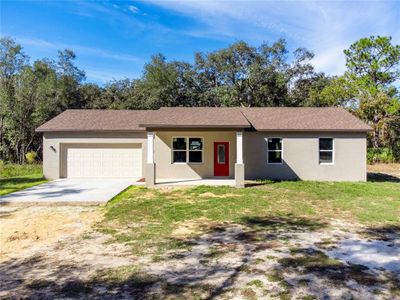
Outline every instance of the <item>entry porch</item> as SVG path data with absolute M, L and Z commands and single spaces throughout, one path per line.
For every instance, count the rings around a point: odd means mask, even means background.
M 171 185 L 175 186 L 204 185 L 227 185 L 239 187 L 244 187 L 243 139 L 243 129 L 228 129 L 222 128 L 197 130 L 185 128 L 177 130 L 164 130 L 156 129 L 147 131 L 146 164 L 145 171 L 146 186 L 150 187 Z

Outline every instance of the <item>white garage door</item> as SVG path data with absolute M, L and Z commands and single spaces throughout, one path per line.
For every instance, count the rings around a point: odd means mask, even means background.
M 67 148 L 67 178 L 131 178 L 133 177 L 138 178 L 142 177 L 142 152 L 141 148 L 80 148 Z

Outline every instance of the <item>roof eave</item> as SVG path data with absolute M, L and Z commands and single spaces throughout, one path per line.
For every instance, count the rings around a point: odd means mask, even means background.
M 335 128 L 329 129 L 282 129 L 278 128 L 268 129 L 259 129 L 255 128 L 256 131 L 263 132 L 278 132 L 276 131 L 283 132 L 369 132 L 373 130 L 374 129 L 333 129 Z
M 38 133 L 55 132 L 143 132 L 146 130 L 144 129 L 39 129 L 39 128 L 34 131 Z
M 249 128 L 252 126 L 250 125 L 169 125 L 161 124 L 163 125 L 157 124 L 139 124 L 139 127 L 146 128 L 163 128 L 172 129 L 176 128 L 183 129 L 187 128 L 191 129 L 196 128 L 202 129 L 200 128 L 217 128 L 215 129 L 222 128 L 229 128 L 238 129 Z

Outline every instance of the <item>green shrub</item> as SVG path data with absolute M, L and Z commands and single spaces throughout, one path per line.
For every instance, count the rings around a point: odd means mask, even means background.
M 389 148 L 369 148 L 367 152 L 367 160 L 369 164 L 380 163 L 390 163 L 395 162 L 395 158 L 392 152 Z
M 28 164 L 32 164 L 36 162 L 37 153 L 33 151 L 31 151 L 27 153 L 26 152 L 25 157 L 26 161 Z

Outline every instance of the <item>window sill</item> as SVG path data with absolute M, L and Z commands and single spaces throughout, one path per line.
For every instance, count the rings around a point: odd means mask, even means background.
M 324 165 L 331 166 L 335 164 L 333 163 L 319 163 L 319 165 Z

